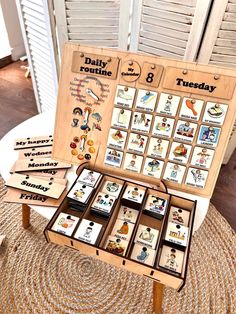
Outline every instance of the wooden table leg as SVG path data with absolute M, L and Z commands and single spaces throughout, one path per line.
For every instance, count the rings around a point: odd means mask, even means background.
M 154 281 L 153 284 L 153 310 L 155 314 L 161 314 L 162 312 L 162 308 L 163 292 L 163 288 L 164 288 L 163 284 L 161 284 L 159 283 Z
M 23 228 L 27 229 L 30 225 L 30 207 L 26 204 L 22 204 L 22 224 Z

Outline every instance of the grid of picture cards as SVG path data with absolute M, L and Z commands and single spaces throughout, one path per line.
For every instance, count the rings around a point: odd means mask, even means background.
M 83 168 L 63 202 L 46 228 L 46 233 L 49 240 L 51 232 L 69 237 L 74 240 L 94 246 L 110 253 L 133 261 L 145 266 L 165 272 L 184 279 L 195 212 L 195 202 L 137 184 L 87 168 Z
M 67 43 L 65 47 L 59 91 L 53 150 L 53 156 L 57 159 L 79 165 L 86 161 L 104 171 L 149 183 L 154 183 L 161 179 L 171 188 L 207 197 L 211 197 L 235 119 L 236 109 L 235 105 L 236 99 L 235 87 L 236 81 L 236 75 L 235 70 L 221 68 L 211 65 L 202 65 L 121 51 L 82 46 L 77 44 Z

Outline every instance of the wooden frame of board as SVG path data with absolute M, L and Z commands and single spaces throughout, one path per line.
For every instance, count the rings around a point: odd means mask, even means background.
M 130 178 L 157 185 L 158 178 L 143 174 L 144 161 L 138 174 L 123 168 L 125 156 L 119 168 L 103 163 L 107 147 L 108 133 L 111 127 L 111 121 L 114 108 L 127 109 L 133 114 L 137 111 L 143 114 L 144 110 L 135 110 L 135 103 L 137 96 L 137 91 L 141 89 L 158 93 L 156 106 L 162 93 L 180 96 L 181 98 L 176 115 L 168 118 L 174 118 L 174 128 L 179 121 L 196 123 L 197 129 L 192 143 L 186 143 L 193 147 L 198 146 L 202 148 L 212 149 L 213 147 L 201 144 L 197 145 L 197 141 L 201 125 L 215 129 L 220 129 L 220 134 L 218 138 L 213 159 L 209 169 L 201 169 L 208 172 L 204 187 L 191 186 L 185 183 L 188 167 L 199 168 L 190 164 L 193 153 L 192 148 L 188 161 L 184 164 L 185 172 L 182 178 L 182 183 L 178 183 L 168 180 L 164 180 L 169 188 L 210 198 L 214 188 L 230 135 L 236 112 L 234 104 L 236 100 L 235 86 L 236 78 L 236 72 L 232 70 L 186 62 L 172 60 L 141 54 L 124 52 L 108 49 L 81 46 L 73 43 L 66 43 L 64 50 L 58 99 L 53 150 L 53 158 L 66 162 L 80 165 L 85 160 L 84 157 L 88 152 L 91 165 L 96 165 L 97 169 Z M 202 122 L 207 102 L 227 105 L 227 111 L 222 125 Z M 200 100 L 204 102 L 199 119 L 195 121 L 178 117 L 182 105 L 183 97 L 196 100 Z M 114 105 L 117 85 L 137 89 L 132 108 L 126 108 Z M 82 154 L 77 143 L 72 142 L 76 136 L 81 143 L 83 135 L 93 142 L 93 153 L 89 153 L 89 145 Z M 170 143 L 166 157 L 162 159 L 164 165 L 159 179 L 163 180 L 172 142 L 175 141 L 173 134 L 168 139 Z M 85 108 L 90 108 L 88 125 L 90 130 L 87 134 L 85 129 L 81 129 L 85 115 Z M 152 130 L 155 126 L 153 117 L 150 132 L 143 134 L 148 137 L 148 142 L 153 135 Z M 94 99 L 87 93 L 90 88 L 100 100 Z M 159 116 L 164 118 L 165 114 L 157 114 L 156 110 L 147 113 L 153 116 Z M 128 134 L 127 139 L 132 131 L 130 126 L 125 130 Z M 127 142 L 122 152 L 126 157 L 127 148 Z M 147 153 L 147 146 L 145 151 L 142 155 L 145 161 Z M 73 122 L 77 120 L 77 127 L 72 127 Z M 148 74 L 152 79 L 148 80 Z M 182 139 L 176 141 L 181 143 Z

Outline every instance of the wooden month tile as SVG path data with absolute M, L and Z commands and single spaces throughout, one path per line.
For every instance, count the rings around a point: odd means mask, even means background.
M 235 103 L 236 99 L 235 85 L 236 81 L 236 71 L 232 69 L 225 69 L 210 65 L 201 65 L 184 61 L 178 61 L 141 54 L 67 43 L 63 54 L 61 78 L 59 90 L 54 138 L 53 153 L 54 158 L 64 162 L 80 165 L 86 161 L 103 171 L 132 179 L 137 179 L 152 184 L 156 184 L 157 176 L 152 176 L 145 173 L 145 167 L 150 162 L 149 157 L 164 162 L 163 169 L 159 176 L 170 188 L 198 195 L 211 197 L 235 119 L 236 115 Z M 215 150 L 214 154 L 207 154 L 210 159 L 205 165 L 208 172 L 204 188 L 194 185 L 186 184 L 186 178 L 189 167 L 204 170 L 204 154 L 199 162 L 195 157 L 194 152 L 196 147 Z M 144 141 L 144 145 L 134 149 L 129 141 L 131 133 L 140 134 Z M 179 148 L 173 157 L 173 142 L 183 143 L 190 154 L 186 156 L 178 156 Z M 172 171 L 168 172 L 169 163 L 179 165 L 181 172 L 175 179 Z M 157 142 L 160 138 L 163 143 Z
M 48 135 L 50 136 L 40 136 L 36 137 L 20 138 L 16 139 L 14 145 L 14 149 L 20 149 L 33 147 L 52 146 L 53 142 L 53 138 L 52 135 Z
M 54 160 L 53 160 L 50 158 L 28 158 L 26 159 L 20 159 L 16 161 L 15 166 L 15 171 L 25 171 L 51 169 L 55 169 L 70 168 L 71 166 L 71 164 L 66 163 Z
M 6 183 L 6 186 L 8 186 L 35 193 L 42 195 L 43 195 L 57 199 L 59 198 L 65 189 L 65 185 L 57 183 L 55 183 L 52 181 L 43 179 L 36 177 L 14 173 Z
M 19 159 L 32 158 L 38 158 L 51 157 L 52 153 L 52 146 L 47 146 L 45 147 L 35 147 L 27 149 L 23 149 L 19 150 Z

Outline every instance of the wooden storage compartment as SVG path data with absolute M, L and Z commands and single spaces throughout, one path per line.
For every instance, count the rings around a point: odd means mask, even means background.
M 79 211 L 70 209 L 69 200 L 67 196 L 49 223 L 45 230 L 45 235 L 48 241 L 73 248 L 83 253 L 97 258 L 108 263 L 138 274 L 143 275 L 154 280 L 179 290 L 184 284 L 186 276 L 187 265 L 192 233 L 196 202 L 173 195 L 142 185 L 132 183 L 105 173 L 102 179 L 97 186 L 92 196 L 83 211 Z M 179 246 L 165 240 L 165 235 L 170 213 L 171 206 L 179 207 L 189 212 L 189 235 L 186 248 L 181 248 L 184 253 L 184 260 L 181 275 L 159 266 L 160 256 L 163 245 L 167 244 L 174 248 L 179 248 Z M 108 238 L 112 231 L 120 214 L 121 208 L 127 208 L 123 203 L 123 196 L 128 186 L 137 187 L 146 190 L 139 209 L 136 208 L 135 203 L 129 203 L 130 208 L 137 211 L 137 215 L 125 254 L 123 256 L 109 252 L 105 248 Z M 140 224 L 159 230 L 158 239 L 156 245 L 156 254 L 154 264 L 151 266 L 131 259 L 132 252 L 136 235 Z M 96 214 L 91 207 L 99 192 L 103 191 L 108 181 L 115 182 L 122 185 L 117 199 L 111 212 L 110 217 L 106 217 Z M 95 244 L 90 244 L 75 238 L 76 232 L 84 218 L 102 225 L 102 228 Z M 51 230 L 60 213 L 64 213 L 68 215 L 76 216 L 79 220 L 73 232 L 70 236 Z M 166 204 L 165 213 L 161 219 L 147 214 L 145 207 L 147 200 L 150 195 L 155 195 L 160 198 L 166 200 Z M 85 167 L 80 167 L 78 175 L 79 175 Z

